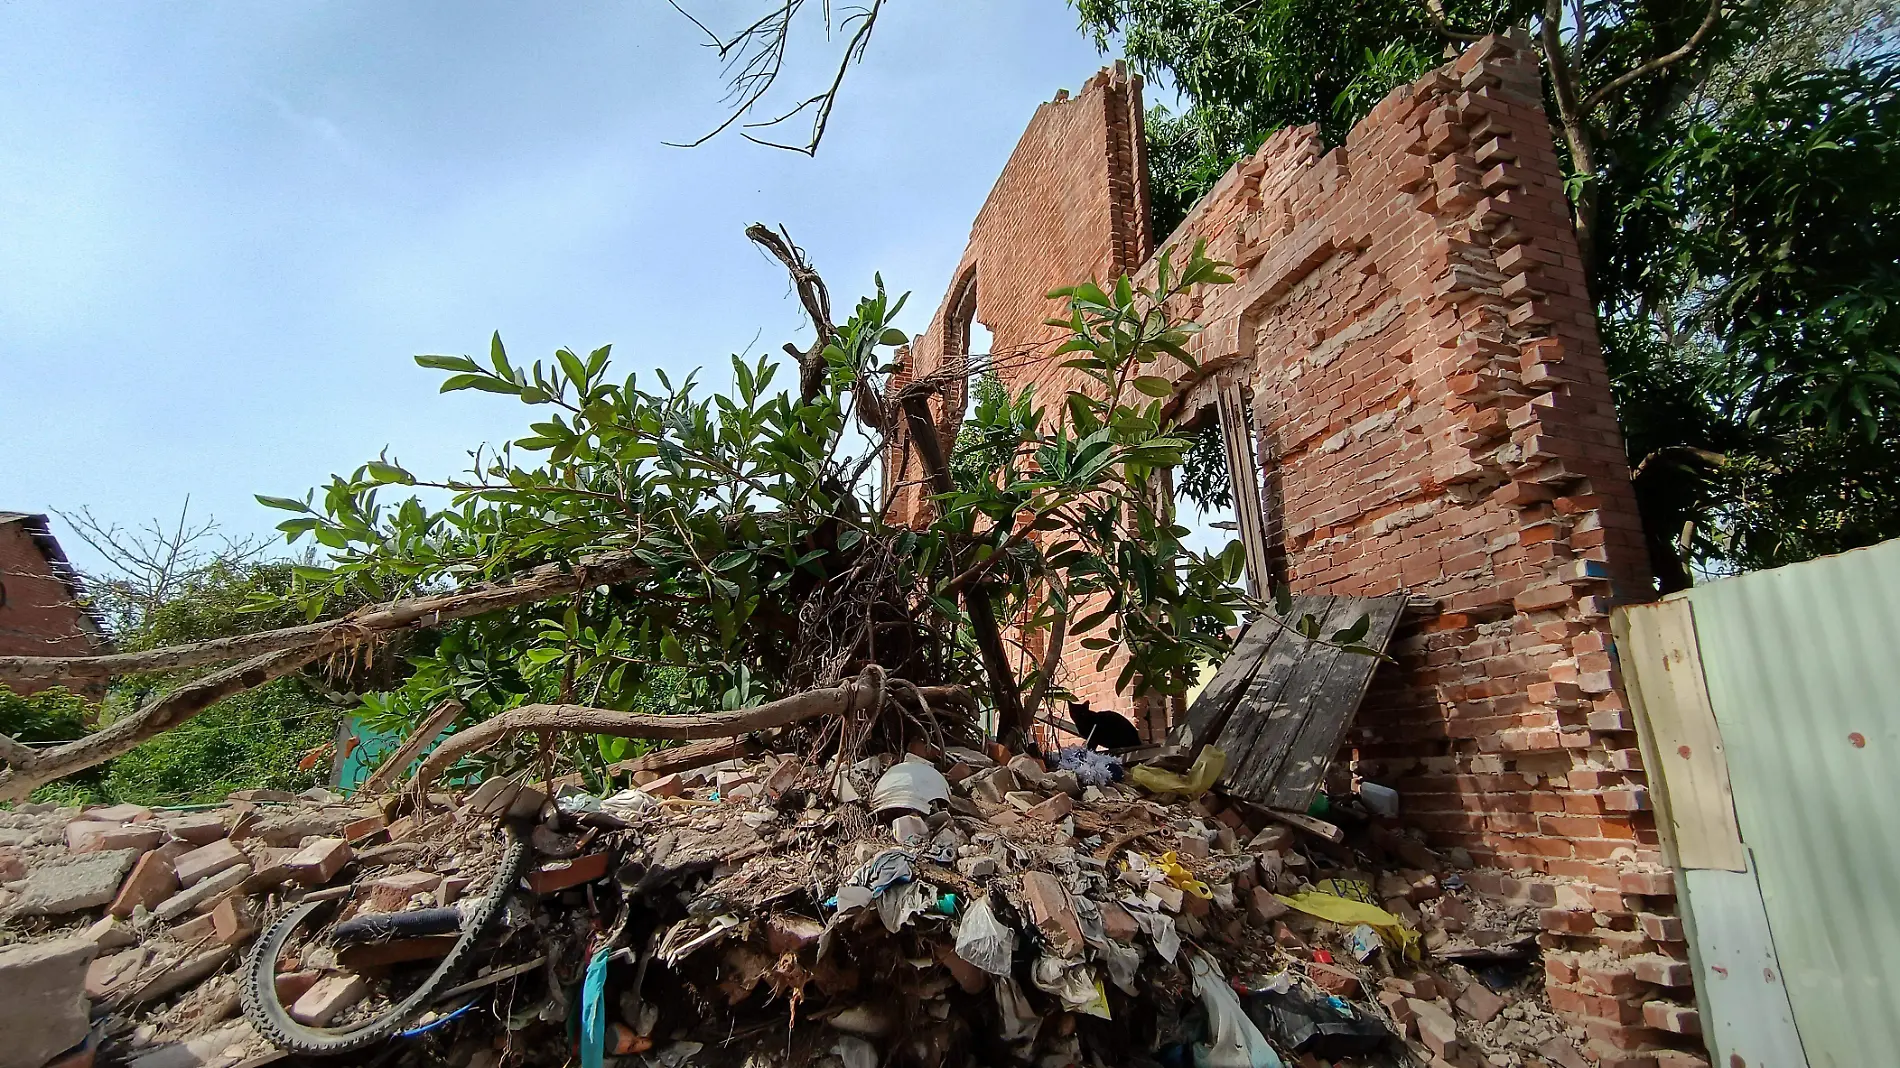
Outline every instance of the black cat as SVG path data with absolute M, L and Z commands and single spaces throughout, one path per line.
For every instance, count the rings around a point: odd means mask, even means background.
M 1113 711 L 1094 712 L 1087 701 L 1068 703 L 1071 721 L 1086 740 L 1088 747 L 1113 750 L 1140 747 L 1144 741 L 1137 727 L 1127 718 Z

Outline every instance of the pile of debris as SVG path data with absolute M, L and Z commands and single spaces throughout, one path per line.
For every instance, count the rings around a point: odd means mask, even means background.
M 493 778 L 466 795 L 408 793 L 374 804 L 253 792 L 212 811 L 167 814 L 127 805 L 81 811 L 27 805 L 0 815 L 0 1035 L 0 1066 L 234 1066 L 352 1053 L 352 1063 L 482 1066 L 526 1064 L 725 1065 L 1210 1065 L 1349 1064 L 1581 1065 L 1575 1043 L 1542 999 L 1534 906 L 1480 898 L 1466 857 L 1441 857 L 1342 795 L 1325 821 L 1269 813 L 1207 791 L 1153 792 L 1169 782 L 1094 753 L 1046 762 L 1003 750 L 915 745 L 909 754 L 846 760 L 770 752 L 665 774 L 639 773 L 636 787 L 603 797 L 569 786 Z

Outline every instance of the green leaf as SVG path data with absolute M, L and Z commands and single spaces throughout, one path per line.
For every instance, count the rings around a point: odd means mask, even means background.
M 909 339 L 904 332 L 895 328 L 888 328 L 880 335 L 879 344 L 887 346 L 899 346 L 907 344 Z
M 1356 644 L 1367 634 L 1370 624 L 1370 615 L 1362 615 L 1349 627 L 1336 631 L 1329 640 L 1335 644 Z
M 486 375 L 473 373 L 455 375 L 444 381 L 438 392 L 444 393 L 466 389 L 474 389 L 487 392 L 512 395 L 520 393 L 521 387 L 513 382 Z
M 578 387 L 585 387 L 588 377 L 586 366 L 576 354 L 567 349 L 558 349 L 555 355 L 567 378 Z
M 370 461 L 365 465 L 371 476 L 381 483 L 390 483 L 404 485 L 415 485 L 414 475 L 397 465 L 380 461 Z
M 1168 379 L 1158 376 L 1141 376 L 1134 379 L 1132 383 L 1137 390 L 1146 395 L 1157 398 L 1165 398 L 1171 396 L 1174 391 L 1173 383 Z
M 466 356 L 432 355 L 416 355 L 413 360 L 422 367 L 442 370 L 472 372 L 479 371 L 479 365 Z
M 256 500 L 267 507 L 294 512 L 307 512 L 312 511 L 306 502 L 290 498 L 261 495 L 254 495 Z
M 495 373 L 499 376 L 510 379 L 514 378 L 514 371 L 507 358 L 503 344 L 497 330 L 491 337 L 491 360 Z
M 669 663 L 682 665 L 687 662 L 685 652 L 680 642 L 671 632 L 663 635 L 660 641 L 660 650 L 662 658 Z

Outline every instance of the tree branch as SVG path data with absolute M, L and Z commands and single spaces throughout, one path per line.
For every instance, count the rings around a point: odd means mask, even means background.
M 149 701 L 137 711 L 84 738 L 39 752 L 0 773 L 0 801 L 24 801 L 36 787 L 122 755 L 145 741 L 192 718 L 218 700 L 254 688 L 299 669 L 342 647 L 333 640 L 282 650 L 273 651 L 197 679 Z
M 849 710 L 857 698 L 880 689 L 876 683 L 860 678 L 835 687 L 812 690 L 748 709 L 702 714 L 638 714 L 575 705 L 541 704 L 520 707 L 448 737 L 424 762 L 417 772 L 413 787 L 424 791 L 461 757 L 497 744 L 522 731 L 541 730 L 603 734 L 618 737 L 695 740 L 736 736 Z M 959 687 L 930 687 L 923 692 L 953 698 Z
M 786 268 L 808 317 L 812 320 L 817 336 L 811 348 L 801 355 L 789 343 L 785 349 L 799 360 L 800 368 L 801 402 L 809 403 L 822 391 L 826 369 L 823 353 L 826 346 L 838 338 L 832 322 L 827 288 L 817 271 L 810 265 L 802 249 L 792 242 L 787 233 L 772 230 L 761 223 L 754 223 L 745 230 L 747 237 L 778 259 Z
M 1584 100 L 1582 110 L 1586 115 L 1611 94 L 1639 79 L 1673 64 L 1687 57 L 1697 50 L 1721 20 L 1722 0 L 1710 0 L 1709 9 L 1702 22 L 1683 45 L 1669 53 L 1652 59 L 1614 79 L 1595 90 Z
M 608 553 L 584 559 L 578 567 L 566 568 L 554 564 L 542 565 L 505 584 L 365 606 L 342 618 L 274 630 L 141 651 L 90 656 L 48 657 L 0 656 L 0 678 L 76 680 L 106 678 L 132 673 L 171 670 L 222 663 L 282 651 L 315 647 L 334 642 L 329 652 L 402 631 L 434 627 L 440 623 L 573 593 L 589 585 L 621 583 L 647 569 L 629 553 Z

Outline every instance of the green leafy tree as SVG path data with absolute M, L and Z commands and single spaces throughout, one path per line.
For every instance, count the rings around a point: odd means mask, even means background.
M 402 688 L 367 700 L 371 716 L 392 727 L 414 722 L 443 694 L 462 698 L 476 721 L 531 703 L 564 702 L 620 711 L 735 709 L 855 677 L 870 664 L 911 685 L 976 684 L 1011 733 L 1049 687 L 1040 665 L 1013 666 L 994 621 L 1011 620 L 1027 632 L 1069 631 L 1104 660 L 1122 658 L 1121 687 L 1138 693 L 1181 693 L 1245 608 L 1239 552 L 1192 554 L 1153 488 L 1189 445 L 1160 414 L 1171 382 L 1157 364 L 1193 363 L 1184 346 L 1194 328 L 1165 313 L 1168 298 L 1230 279 L 1197 247 L 1181 265 L 1163 264 L 1152 288 L 1088 283 L 1052 294 L 1069 337 L 1062 354 L 1092 385 L 1045 403 L 1027 390 L 1011 397 L 994 378 L 979 378 L 965 433 L 983 466 L 932 473 L 927 523 L 894 524 L 874 473 L 893 434 L 908 434 L 938 380 L 891 390 L 889 347 L 907 340 L 888 324 L 902 304 L 879 285 L 840 326 L 815 316 L 819 341 L 801 355 L 797 388 L 776 391 L 777 364 L 733 358 L 729 393 L 703 395 L 694 378 L 614 376 L 608 347 L 519 365 L 496 337 L 484 362 L 464 356 L 418 356 L 421 366 L 444 372 L 443 392 L 477 390 L 516 397 L 536 412 L 524 437 L 486 452 L 463 478 L 425 479 L 385 455 L 301 498 L 259 498 L 295 514 L 280 529 L 321 546 L 322 562 L 299 566 L 283 600 L 315 619 L 341 598 L 385 599 L 507 577 L 545 563 L 577 568 L 605 550 L 638 560 L 630 576 L 566 600 L 490 613 L 443 628 L 434 647 L 410 655 L 415 673 Z M 586 768 L 613 754 L 600 740 L 577 739 L 559 757 Z M 785 243 L 808 306 L 829 307 L 817 277 Z M 448 492 L 446 506 L 388 497 L 415 485 Z M 494 755 L 504 763 L 547 758 L 526 741 Z

